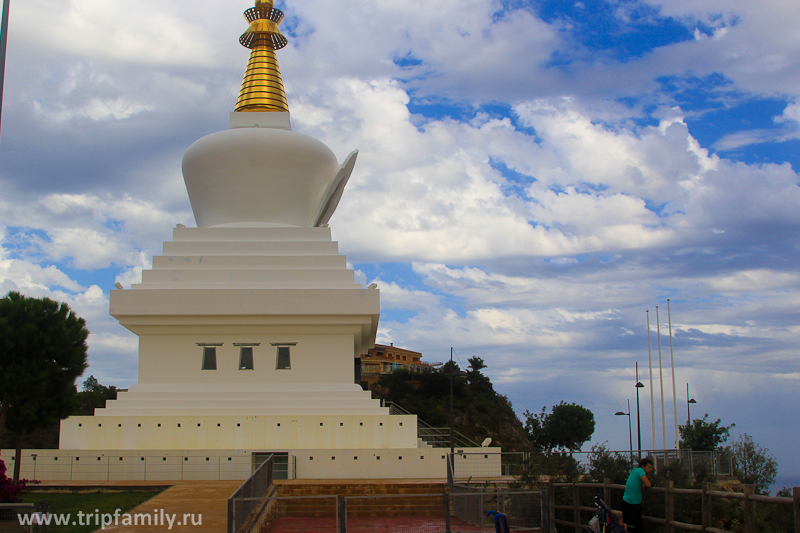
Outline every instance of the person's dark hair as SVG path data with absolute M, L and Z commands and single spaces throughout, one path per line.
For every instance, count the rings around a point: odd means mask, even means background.
M 643 468 L 647 466 L 649 464 L 653 464 L 652 460 L 650 458 L 644 457 L 646 458 L 642 458 L 639 462 L 639 467 Z

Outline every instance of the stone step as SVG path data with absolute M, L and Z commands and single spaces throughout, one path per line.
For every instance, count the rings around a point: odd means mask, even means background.
M 338 255 L 338 243 L 334 242 L 315 241 L 299 242 L 224 242 L 163 242 L 163 255 L 184 256 L 235 256 L 239 255 L 248 256 L 294 256 L 317 255 Z
M 159 284 L 171 284 L 175 285 L 194 284 L 272 284 L 276 285 L 299 284 L 355 285 L 354 271 L 345 269 L 212 269 L 195 269 L 191 270 L 171 269 L 147 270 L 142 272 L 142 284 L 146 285 Z
M 445 492 L 446 484 L 432 482 L 410 483 L 313 483 L 278 482 L 276 493 L 278 497 L 321 496 L 336 495 L 347 498 L 347 516 L 356 517 L 403 516 L 438 516 L 443 514 L 443 500 L 441 495 Z M 333 499 L 313 498 L 280 499 L 277 504 L 278 516 L 293 517 L 335 517 L 336 511 Z M 421 496 L 433 494 L 436 496 Z
M 253 269 L 258 270 L 285 269 L 304 270 L 347 269 L 346 257 L 341 255 L 270 256 L 238 256 L 234 257 L 222 256 L 208 256 L 198 255 L 176 256 L 153 256 L 153 270 L 190 270 L 241 269 L 246 270 Z

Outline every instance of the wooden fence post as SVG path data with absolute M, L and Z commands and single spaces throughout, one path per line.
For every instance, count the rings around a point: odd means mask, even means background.
M 666 519 L 665 530 L 666 533 L 674 533 L 675 529 L 672 523 L 674 520 L 674 495 L 672 491 L 674 487 L 674 481 L 667 481 L 665 489 L 665 521 Z
M 603 497 L 606 504 L 611 508 L 611 500 L 610 502 L 611 494 L 611 488 L 610 486 L 611 482 L 611 478 L 604 478 L 603 485 L 603 492 L 604 496 Z
M 712 526 L 712 497 L 706 492 L 711 490 L 711 483 L 706 482 L 702 484 L 702 491 L 701 495 L 702 503 L 702 516 L 701 521 L 702 531 L 705 532 Z
M 743 502 L 744 520 L 744 533 L 755 533 L 754 507 L 754 502 L 747 497 L 755 493 L 755 487 L 751 484 L 744 484 L 744 498 Z
M 555 513 L 556 497 L 555 487 L 552 479 L 547 481 L 548 501 L 549 499 L 548 511 L 550 519 L 549 521 L 550 525 L 550 533 L 557 533 L 555 521 Z
M 795 533 L 800 533 L 800 487 L 793 487 L 793 501 L 794 519 L 794 523 Z
M 574 523 L 575 533 L 582 533 L 582 530 L 580 526 L 580 490 L 576 482 L 572 482 L 573 490 L 573 509 Z

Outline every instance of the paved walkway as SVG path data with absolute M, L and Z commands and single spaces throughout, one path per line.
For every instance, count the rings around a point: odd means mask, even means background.
M 243 482 L 239 481 L 188 481 L 163 483 L 173 486 L 130 511 L 132 519 L 138 519 L 138 525 L 124 525 L 121 517 L 118 525 L 107 526 L 104 531 L 119 533 L 171 532 L 180 533 L 225 533 L 227 526 L 227 500 Z M 129 483 L 121 482 L 114 485 L 152 485 L 158 483 Z M 99 485 L 94 481 L 93 486 Z

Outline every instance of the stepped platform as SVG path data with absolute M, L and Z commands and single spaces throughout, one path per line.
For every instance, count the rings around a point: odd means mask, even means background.
M 446 481 L 370 480 L 342 480 L 320 481 L 283 480 L 275 481 L 276 489 L 274 497 L 298 499 L 282 499 L 277 501 L 277 516 L 287 518 L 328 518 L 336 516 L 335 500 L 320 498 L 300 498 L 310 496 L 338 496 L 347 498 L 347 510 L 348 518 L 388 517 L 405 516 L 443 516 L 443 497 L 430 495 L 443 495 L 446 490 Z

